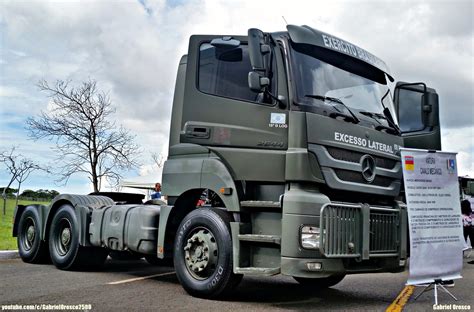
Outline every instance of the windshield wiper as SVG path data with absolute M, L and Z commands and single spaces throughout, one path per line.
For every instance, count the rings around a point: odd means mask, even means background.
M 383 108 L 384 108 L 383 113 L 388 123 L 399 133 L 396 134 L 400 134 L 402 133 L 400 129 L 396 124 L 391 114 L 389 109 L 384 105 L 383 101 L 390 91 L 390 89 L 389 88 L 381 99 L 381 103 Z
M 379 113 L 363 111 L 359 111 L 360 114 L 370 117 L 375 120 L 378 124 L 374 128 L 379 131 L 384 131 L 393 134 L 399 134 L 397 129 L 391 127 L 386 126 L 379 121 L 378 119 L 388 120 L 386 119 L 388 118 Z M 389 126 L 391 125 L 387 120 L 387 122 Z
M 378 119 L 386 119 L 384 120 L 388 119 L 382 114 L 373 112 L 363 111 L 359 111 L 360 114 L 371 117 L 378 121 Z
M 360 114 L 370 117 L 374 120 L 381 126 L 383 126 L 383 124 L 378 120 L 380 119 L 384 119 L 385 121 L 386 117 L 383 115 L 378 113 L 365 111 L 359 111 L 359 115 Z
M 307 97 L 324 101 L 327 101 L 331 103 L 337 103 L 343 105 L 347 110 L 350 114 L 349 116 L 337 108 L 337 106 L 333 105 L 331 106 L 333 107 L 338 111 L 330 114 L 331 118 L 332 116 L 336 117 L 339 116 L 351 119 L 354 123 L 358 123 L 361 121 L 356 116 L 349 108 L 346 104 L 344 104 L 341 100 L 337 98 L 320 95 L 305 95 L 305 97 Z

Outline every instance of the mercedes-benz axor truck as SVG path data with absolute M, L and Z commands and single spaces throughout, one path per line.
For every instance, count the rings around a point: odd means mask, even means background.
M 251 28 L 246 36 L 195 35 L 190 38 L 188 54 L 182 57 L 179 64 L 172 110 L 168 157 L 163 167 L 162 192 L 168 200 L 143 203 L 139 195 L 119 193 L 103 193 L 88 195 L 59 195 L 48 205 L 17 206 L 12 235 L 17 236 L 20 256 L 26 262 L 35 263 L 50 259 L 57 268 L 66 270 L 103 263 L 110 252 L 127 252 L 157 262 L 172 258 L 178 280 L 187 292 L 195 296 L 212 298 L 228 292 L 239 283 L 243 275 L 287 275 L 304 285 L 316 288 L 330 287 L 341 281 L 347 274 L 403 271 L 407 261 L 407 212 L 403 202 L 400 146 L 440 150 L 440 135 L 437 93 L 423 83 L 395 83 L 386 64 L 374 55 L 349 42 L 307 26 L 288 25 L 286 31 L 270 33 Z M 204 193 L 207 204 L 197 205 Z

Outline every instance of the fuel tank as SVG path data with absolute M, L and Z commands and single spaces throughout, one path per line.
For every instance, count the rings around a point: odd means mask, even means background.
M 156 205 L 115 205 L 92 210 L 89 232 L 90 243 L 95 246 L 106 247 L 113 250 L 130 250 L 144 254 L 156 254 L 157 250 L 157 240 L 160 211 L 160 206 Z

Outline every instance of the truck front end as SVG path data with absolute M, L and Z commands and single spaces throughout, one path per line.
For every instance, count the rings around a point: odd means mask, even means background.
M 301 279 L 341 277 L 346 274 L 368 272 L 399 272 L 405 268 L 407 253 L 407 222 L 405 205 L 398 200 L 401 186 L 402 172 L 399 149 L 404 144 L 394 117 L 394 108 L 387 81 L 392 79 L 384 63 L 368 52 L 348 42 L 308 27 L 288 26 L 288 33 L 273 35 L 280 43 L 286 57 L 290 109 L 289 118 L 288 147 L 285 172 L 287 187 L 282 202 L 282 214 L 281 273 Z

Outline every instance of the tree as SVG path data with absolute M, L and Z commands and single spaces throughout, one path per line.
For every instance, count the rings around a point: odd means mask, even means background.
M 3 215 L 7 214 L 6 213 L 6 205 L 7 191 L 13 182 L 16 181 L 18 182 L 18 187 L 16 197 L 16 205 L 18 205 L 18 198 L 20 191 L 22 182 L 25 182 L 31 173 L 36 170 L 47 170 L 31 160 L 20 155 L 15 152 L 16 148 L 12 147 L 9 152 L 4 152 L 6 151 L 0 153 L 0 161 L 5 165 L 6 169 L 10 172 L 11 176 L 10 180 L 8 184 L 3 190 L 2 194 L 3 202 Z
M 2 192 L 2 195 L 4 191 L 7 196 L 9 195 L 13 195 L 17 193 L 18 191 L 17 189 L 11 188 L 2 188 L 4 187 L 0 188 L 0 192 Z
M 151 155 L 152 159 L 158 168 L 162 168 L 164 164 L 164 157 L 161 153 L 157 154 L 158 153 L 152 153 Z
M 28 118 L 27 123 L 31 138 L 36 140 L 44 138 L 55 140 L 58 159 L 58 166 L 57 171 L 60 176 L 58 180 L 67 182 L 71 175 L 78 173 L 86 173 L 93 185 L 94 192 L 100 191 L 102 180 L 106 179 L 111 185 L 117 185 L 121 177 L 120 171 L 131 169 L 139 165 L 135 157 L 139 152 L 138 147 L 134 142 L 135 137 L 127 130 L 120 126 L 116 126 L 115 122 L 110 119 L 115 110 L 108 95 L 98 90 L 95 80 L 87 81 L 76 87 L 70 86 L 68 81 L 58 81 L 51 87 L 46 80 L 37 83 L 40 90 L 46 92 L 52 101 L 51 108 L 46 112 L 42 112 L 38 118 Z

